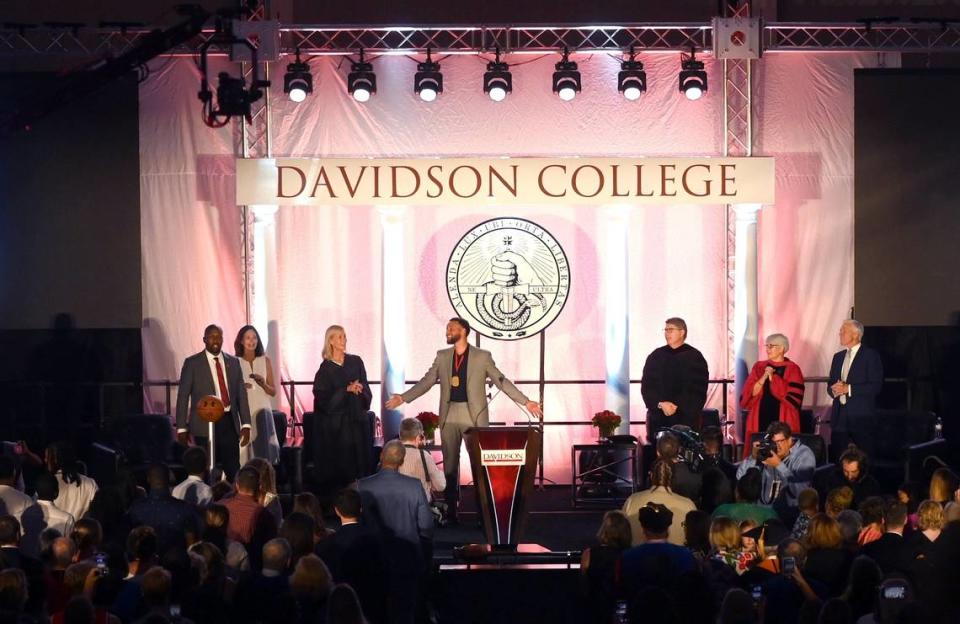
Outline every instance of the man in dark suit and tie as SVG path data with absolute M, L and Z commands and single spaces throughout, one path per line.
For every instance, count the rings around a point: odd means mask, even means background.
M 875 403 L 883 383 L 883 368 L 879 353 L 861 344 L 864 332 L 863 324 L 853 319 L 844 320 L 839 332 L 840 341 L 844 349 L 834 355 L 830 369 L 828 393 L 834 399 L 831 420 L 831 433 L 830 454 L 835 461 L 847 448 L 852 441 L 870 457 L 874 457 L 875 417 Z
M 239 467 L 239 447 L 250 444 L 251 423 L 246 391 L 239 362 L 237 359 L 222 352 L 223 338 L 222 329 L 216 325 L 209 325 L 204 332 L 204 351 L 187 358 L 184 362 L 180 376 L 176 413 L 177 437 L 182 444 L 187 445 L 191 435 L 197 445 L 209 446 L 209 430 L 206 422 L 197 417 L 197 403 L 204 397 L 210 395 L 215 396 L 223 402 L 225 409 L 224 416 L 214 426 L 215 457 L 222 466 L 227 477 L 232 481 Z
M 334 509 L 341 522 L 340 528 L 332 535 L 320 542 L 317 547 L 318 552 L 328 567 L 335 582 L 348 584 L 356 590 L 366 617 L 373 624 L 381 624 L 386 621 L 387 565 L 384 557 L 383 546 L 377 533 L 360 522 L 363 510 L 359 492 L 350 488 L 339 491 L 334 502 Z
M 358 487 L 361 497 L 364 522 L 379 532 L 384 542 L 385 553 L 389 566 L 388 620 L 395 623 L 413 623 L 420 584 L 432 554 L 433 518 L 421 481 L 398 472 L 407 450 L 398 439 L 385 443 L 381 456 L 381 470 L 376 474 L 359 480 Z
M 443 461 L 446 480 L 445 499 L 448 505 L 451 523 L 455 523 L 459 496 L 459 474 L 460 454 L 463 432 L 472 427 L 485 427 L 490 423 L 485 383 L 489 379 L 512 400 L 525 406 L 527 410 L 538 417 L 542 417 L 542 409 L 538 403 L 531 400 L 506 378 L 496 366 L 490 352 L 469 346 L 468 339 L 470 328 L 469 322 L 461 318 L 452 318 L 446 326 L 446 341 L 450 348 L 438 351 L 432 366 L 417 384 L 403 394 L 394 394 L 385 405 L 389 409 L 394 409 L 419 397 L 439 382 L 441 386 L 439 413 Z

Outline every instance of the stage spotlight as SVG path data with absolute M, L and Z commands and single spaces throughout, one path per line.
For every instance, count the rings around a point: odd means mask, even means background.
M 433 102 L 443 90 L 443 78 L 440 72 L 440 64 L 432 61 L 430 48 L 428 48 L 426 62 L 417 64 L 417 71 L 415 75 L 414 90 L 424 102 Z
M 495 61 L 489 62 L 483 80 L 483 89 L 493 101 L 499 102 L 504 100 L 507 94 L 512 93 L 512 76 L 509 70 L 508 64 L 500 61 L 500 55 L 499 48 L 497 48 Z
M 298 103 L 304 101 L 307 95 L 313 92 L 313 86 L 312 76 L 307 63 L 301 61 L 298 48 L 296 52 L 296 58 L 295 62 L 288 64 L 286 72 L 284 76 L 284 93 L 288 94 L 289 98 L 293 101 Z
M 348 76 L 348 92 L 359 102 L 366 102 L 370 99 L 371 95 L 376 93 L 376 77 L 373 71 L 372 64 L 364 61 L 363 49 L 360 49 L 359 54 L 360 59 L 359 62 L 352 62 L 352 69 Z
M 707 74 L 704 69 L 704 63 L 695 59 L 695 50 L 691 50 L 690 57 L 682 60 L 682 67 L 679 77 L 679 90 L 684 93 L 689 100 L 698 100 L 708 90 Z
M 568 50 L 565 45 L 562 60 L 555 65 L 555 71 L 552 78 L 552 89 L 563 101 L 570 101 L 574 99 L 577 93 L 581 91 L 581 75 L 577 68 L 577 64 L 568 60 Z
M 636 61 L 633 47 L 631 46 L 628 60 L 622 61 L 621 70 L 618 75 L 618 89 L 627 100 L 633 101 L 638 100 L 647 87 L 646 75 L 644 71 L 642 62 Z

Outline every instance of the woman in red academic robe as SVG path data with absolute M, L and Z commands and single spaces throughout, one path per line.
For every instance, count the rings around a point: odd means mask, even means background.
M 753 433 L 766 431 L 770 423 L 778 420 L 787 423 L 793 432 L 800 432 L 800 412 L 803 401 L 804 389 L 804 380 L 802 372 L 798 365 L 785 357 L 790 345 L 787 337 L 781 334 L 772 334 L 764 341 L 768 359 L 755 363 L 743 388 L 741 399 L 741 407 L 749 410 L 746 423 L 744 451 L 745 457 L 750 455 L 751 451 L 750 437 Z

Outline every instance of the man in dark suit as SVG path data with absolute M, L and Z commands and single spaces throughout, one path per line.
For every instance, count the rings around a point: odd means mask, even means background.
M 903 534 L 908 517 L 906 505 L 896 501 L 888 504 L 884 510 L 884 527 L 885 533 L 878 539 L 865 545 L 862 549 L 863 554 L 873 559 L 878 565 L 885 576 L 896 574 L 904 575 L 908 572 L 911 561 Z
M 426 570 L 426 562 L 430 560 L 431 543 L 433 532 L 433 518 L 420 480 L 399 473 L 398 469 L 402 465 L 406 449 L 399 440 L 392 440 L 385 445 L 381 454 L 381 469 L 377 474 L 360 480 L 358 486 L 364 511 L 363 519 L 382 536 L 389 568 L 388 614 L 390 623 L 413 623 L 421 578 Z
M 164 553 L 172 547 L 186 548 L 188 544 L 186 540 L 187 535 L 200 535 L 200 517 L 196 507 L 171 495 L 169 469 L 165 464 L 154 464 L 148 468 L 147 479 L 150 490 L 147 497 L 134 502 L 127 513 L 131 526 L 148 526 L 154 529 L 157 536 L 159 552 Z
M 198 445 L 209 446 L 209 431 L 207 423 L 196 416 L 197 403 L 205 396 L 215 396 L 223 402 L 225 409 L 224 416 L 214 426 L 215 456 L 231 481 L 239 468 L 239 447 L 250 444 L 251 423 L 246 391 L 239 362 L 237 359 L 222 352 L 223 338 L 222 328 L 210 324 L 205 330 L 203 339 L 205 350 L 187 358 L 184 362 L 180 376 L 176 413 L 177 431 L 178 440 L 184 445 L 188 444 L 190 435 Z
M 459 476 L 460 454 L 463 432 L 472 427 L 489 425 L 489 414 L 485 384 L 488 379 L 514 401 L 525 406 L 527 410 L 538 417 L 542 417 L 542 410 L 539 404 L 526 396 L 497 368 L 490 352 L 469 346 L 468 339 L 470 328 L 469 322 L 461 318 L 452 318 L 446 326 L 446 343 L 452 347 L 438 351 L 431 367 L 417 384 L 403 394 L 394 394 L 385 405 L 388 409 L 394 409 L 419 397 L 439 382 L 441 387 L 439 414 L 444 471 L 446 479 L 445 499 L 449 508 L 451 522 L 455 522 L 459 492 Z
M 341 522 L 341 528 L 318 545 L 318 553 L 327 565 L 335 582 L 348 584 L 356 590 L 366 617 L 373 624 L 380 624 L 385 621 L 387 586 L 387 569 L 382 545 L 376 533 L 360 522 L 363 511 L 360 494 L 354 489 L 343 489 L 337 495 L 334 502 L 334 509 Z
M 27 590 L 28 600 L 24 610 L 32 615 L 41 613 L 46 599 L 46 585 L 44 577 L 44 567 L 40 560 L 30 557 L 21 550 L 20 545 L 22 535 L 20 523 L 13 515 L 2 515 L 0 519 L 0 570 L 10 568 L 19 569 L 24 572 L 28 583 Z
M 834 399 L 831 420 L 830 454 L 834 462 L 846 449 L 852 441 L 870 457 L 875 456 L 876 397 L 882 388 L 883 380 L 883 368 L 879 353 L 861 344 L 864 332 L 863 324 L 853 318 L 843 321 L 839 332 L 841 345 L 845 348 L 834 355 L 830 369 L 828 393 Z

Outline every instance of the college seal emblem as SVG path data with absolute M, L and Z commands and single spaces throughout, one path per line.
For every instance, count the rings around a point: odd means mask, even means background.
M 458 241 L 448 261 L 446 279 L 449 299 L 457 313 L 482 335 L 499 340 L 513 340 L 531 337 L 542 331 L 556 319 L 567 301 L 570 285 L 570 270 L 566 255 L 557 240 L 542 227 L 528 220 L 508 217 L 489 220 L 474 227 Z

